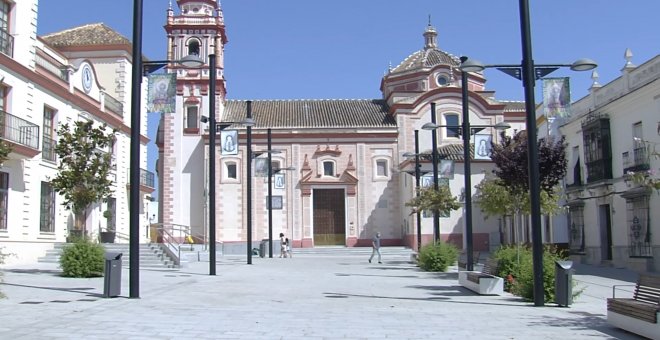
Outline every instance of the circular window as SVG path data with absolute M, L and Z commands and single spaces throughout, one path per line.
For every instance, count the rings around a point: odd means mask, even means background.
M 442 75 L 439 75 L 436 80 L 439 87 L 440 86 L 446 86 L 449 82 L 446 76 Z

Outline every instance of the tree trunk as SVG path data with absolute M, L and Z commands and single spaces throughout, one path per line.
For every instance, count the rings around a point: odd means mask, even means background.
M 76 213 L 74 211 L 75 219 L 75 228 L 76 230 L 80 230 L 82 231 L 82 235 L 85 236 L 86 234 L 86 223 L 87 213 L 86 209 Z

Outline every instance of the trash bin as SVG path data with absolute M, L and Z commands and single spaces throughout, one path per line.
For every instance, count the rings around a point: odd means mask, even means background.
M 572 267 L 573 263 L 572 261 L 556 261 L 555 272 L 555 302 L 560 306 L 566 307 L 572 304 L 572 275 L 573 271 Z
M 107 252 L 105 254 L 104 277 L 104 297 L 106 298 L 119 296 L 121 292 L 121 279 L 122 259 L 123 253 Z
M 266 252 L 268 248 L 268 239 L 262 239 L 260 243 L 259 252 L 260 254 L 258 255 L 262 258 L 265 257 Z

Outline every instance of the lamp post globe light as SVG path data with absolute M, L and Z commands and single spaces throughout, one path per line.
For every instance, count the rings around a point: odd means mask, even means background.
M 533 294 L 535 306 L 544 306 L 543 269 L 543 252 L 540 199 L 540 177 L 538 165 L 538 155 L 535 102 L 534 93 L 535 81 L 561 67 L 568 67 L 574 71 L 588 71 L 598 66 L 592 59 L 580 59 L 571 64 L 551 64 L 535 65 L 532 56 L 531 30 L 528 0 L 519 0 L 519 11 L 521 31 L 522 53 L 522 63 L 518 65 L 484 65 L 475 60 L 464 60 L 459 68 L 465 72 L 479 72 L 490 66 L 523 81 L 526 116 L 526 123 L 528 150 L 528 160 L 530 203 L 530 212 L 532 232 L 533 273 L 534 281 Z
M 129 251 L 130 255 L 129 266 L 129 298 L 139 298 L 139 228 L 140 194 L 139 190 L 140 176 L 140 131 L 141 97 L 142 93 L 141 84 L 144 75 L 155 71 L 171 63 L 175 63 L 187 67 L 199 67 L 204 63 L 195 56 L 189 56 L 177 61 L 142 61 L 142 32 L 143 10 L 143 0 L 133 0 L 133 16 L 132 53 L 133 61 L 131 77 L 131 130 L 129 183 L 130 183 L 129 196 Z

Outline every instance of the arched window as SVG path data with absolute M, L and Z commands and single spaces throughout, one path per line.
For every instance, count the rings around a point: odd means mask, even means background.
M 198 40 L 192 39 L 194 40 L 190 40 L 188 44 L 188 54 L 191 55 L 195 55 L 199 56 L 200 52 L 200 44 Z
M 445 121 L 447 126 L 446 131 L 446 137 L 451 138 L 458 138 L 460 137 L 460 133 L 459 118 L 457 114 L 446 114 L 445 117 Z

